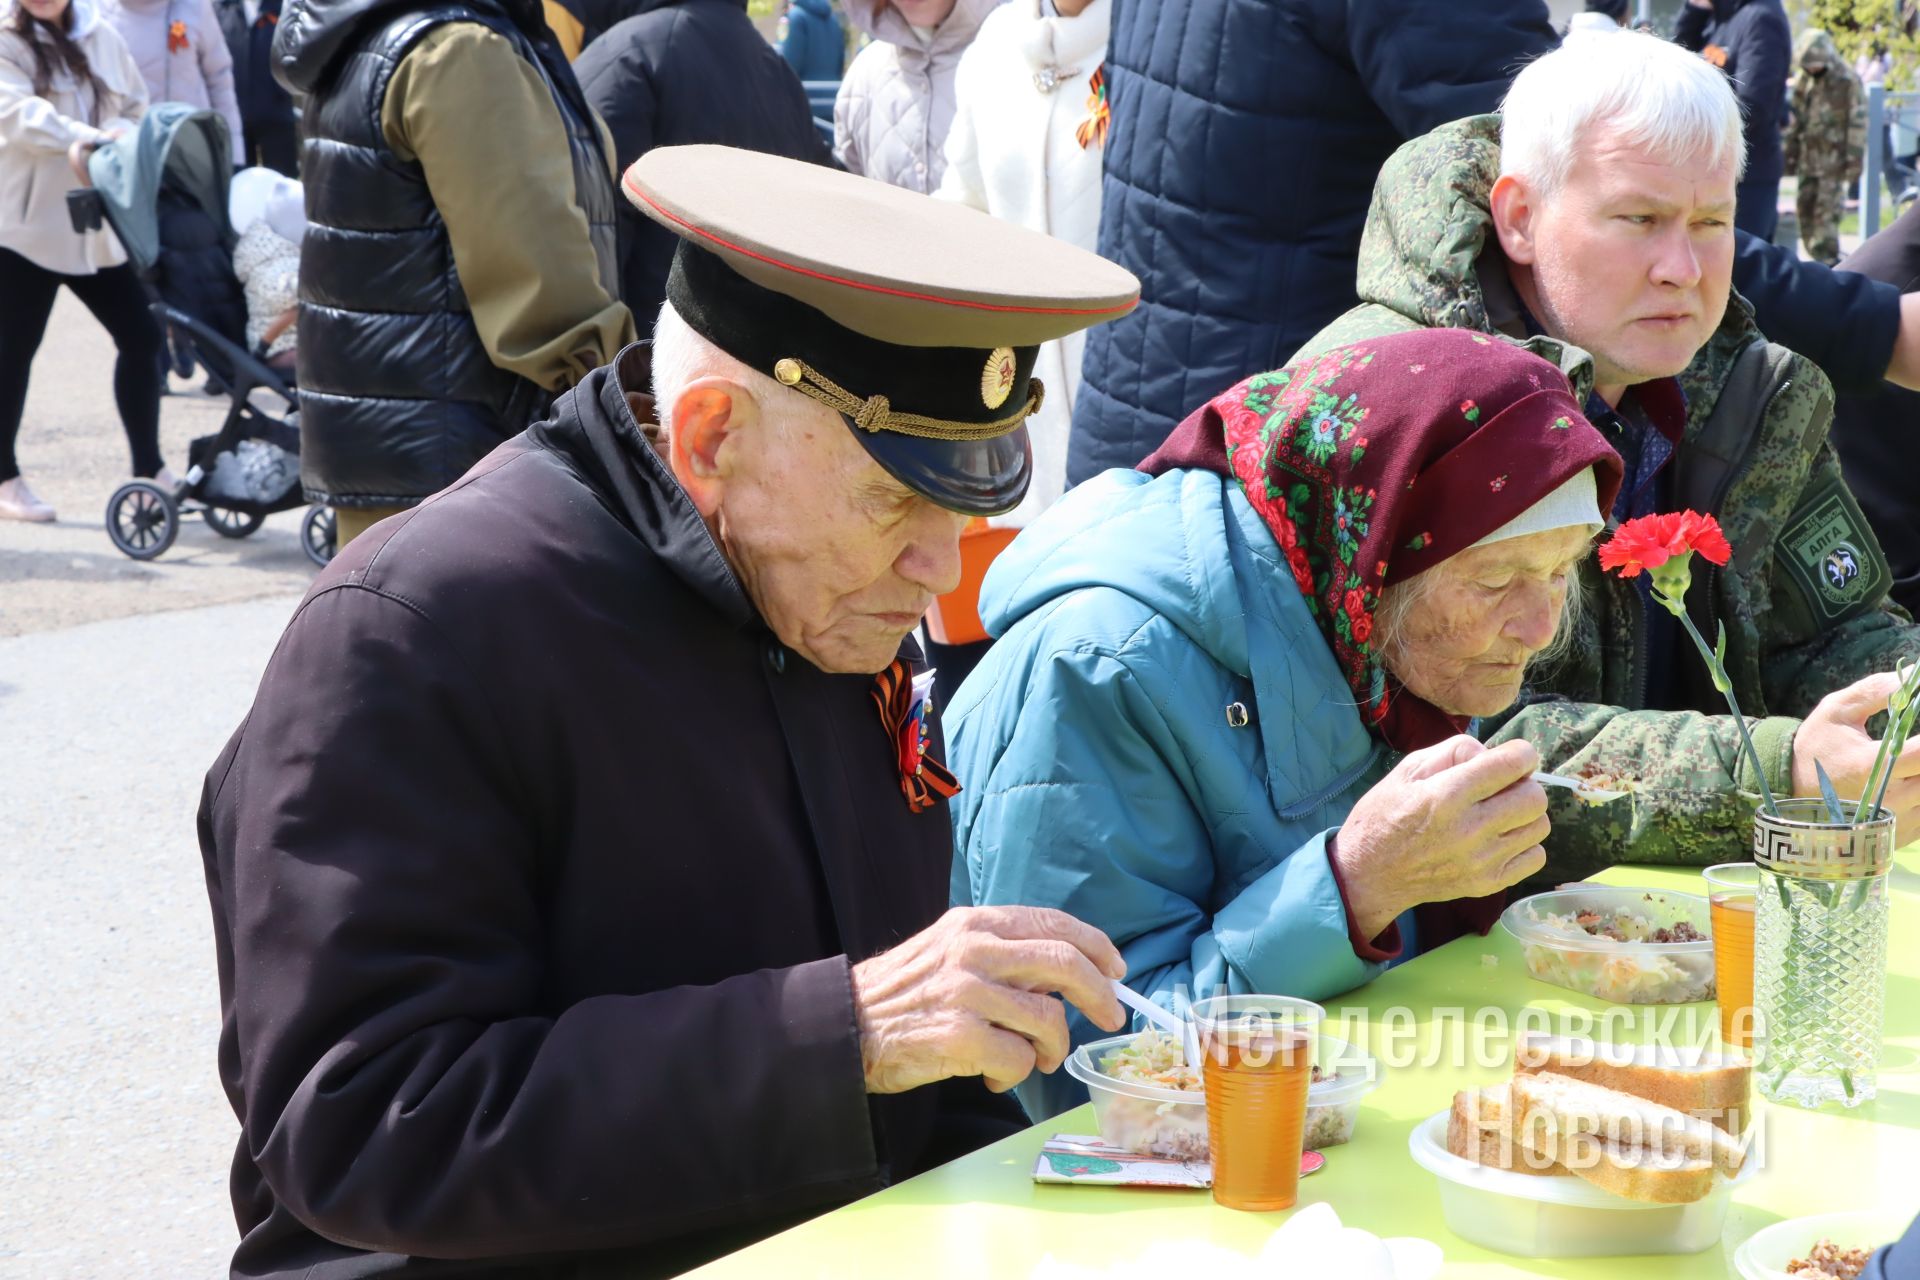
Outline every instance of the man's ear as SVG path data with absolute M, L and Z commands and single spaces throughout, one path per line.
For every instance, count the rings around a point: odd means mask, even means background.
M 1490 207 L 1496 233 L 1502 248 L 1509 262 L 1530 266 L 1534 264 L 1537 257 L 1535 241 L 1539 204 L 1523 179 L 1512 175 L 1503 175 L 1495 183 L 1490 194 Z
M 744 438 L 757 418 L 757 407 L 750 393 L 738 384 L 718 376 L 699 378 L 681 390 L 670 409 L 668 422 L 669 460 L 672 471 L 704 517 L 711 518 L 719 508 L 722 490 L 730 477 L 737 474 Z

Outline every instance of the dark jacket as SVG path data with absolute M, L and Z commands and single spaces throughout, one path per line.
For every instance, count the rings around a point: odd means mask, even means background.
M 1880 380 L 1867 387 L 1847 389 L 1838 397 L 1831 437 L 1848 481 L 1884 548 L 1894 574 L 1892 597 L 1911 612 L 1920 610 L 1920 499 L 1912 483 L 1915 438 L 1920 435 L 1920 394 Z M 1905 292 L 1920 289 L 1920 206 L 1914 206 L 1844 260 L 1836 278 L 1883 282 L 1878 287 Z
M 216 0 L 215 13 L 232 57 L 236 97 L 243 123 L 249 131 L 294 123 L 292 98 L 272 73 L 271 47 L 281 12 L 281 0 L 262 0 L 255 20 L 249 27 L 242 0 Z
M 615 195 L 600 138 L 579 89 L 550 37 L 537 45 L 499 0 L 464 0 L 425 6 L 405 0 L 290 0 L 274 42 L 276 72 L 288 87 L 309 97 L 302 121 L 307 226 L 301 261 L 299 342 L 303 483 L 309 500 L 350 507 L 409 506 L 452 482 L 494 447 L 545 411 L 549 395 L 532 381 L 495 364 L 474 324 L 443 217 L 418 159 L 404 159 L 390 146 L 380 123 L 389 79 L 414 45 L 442 24 L 471 21 L 502 35 L 542 77 L 565 124 L 577 205 L 584 211 L 610 292 L 615 259 Z
M 1770 339 L 1818 363 L 1838 392 L 1871 392 L 1881 386 L 1901 325 L 1900 290 L 1887 283 L 1834 269 L 1799 256 L 1796 248 L 1774 244 L 1738 230 L 1732 280 L 1737 293 L 1751 305 L 1758 328 Z
M 1142 460 L 1195 407 L 1251 373 L 1280 367 L 1303 342 L 1353 303 L 1356 256 L 1375 176 L 1398 145 L 1456 117 L 1494 111 L 1517 67 L 1558 43 L 1541 0 L 1233 0 L 1130 0 L 1115 4 L 1106 70 L 1112 123 L 1106 149 L 1099 252 L 1140 277 L 1143 299 L 1135 312 L 1089 333 L 1069 450 L 1068 483 Z
M 951 837 L 946 807 L 910 813 L 866 676 L 825 675 L 782 646 L 760 620 L 690 501 L 643 438 L 620 386 L 646 386 L 644 358 L 635 347 L 557 401 L 554 418 L 504 445 L 456 486 L 350 545 L 316 581 L 270 661 L 251 712 L 209 773 L 199 820 L 224 1002 L 219 1071 L 242 1128 L 230 1182 L 241 1233 L 235 1274 L 323 1279 L 371 1274 L 654 1277 L 678 1271 L 1016 1129 L 1018 1109 L 968 1080 L 883 1098 L 865 1094 L 848 968 L 932 923 L 947 905 Z
M 786 33 L 779 47 L 780 52 L 802 81 L 838 81 L 844 72 L 846 45 L 845 29 L 830 0 L 794 0 L 786 16 Z
M 1684 4 L 1675 22 L 1674 39 L 1684 47 L 1701 53 L 1724 70 L 1733 82 L 1743 113 L 1748 156 L 1742 183 L 1777 182 L 1782 174 L 1783 157 L 1781 133 L 1786 103 L 1786 84 L 1791 71 L 1793 37 L 1781 0 L 1714 0 L 1711 11 Z
M 589 102 L 605 121 L 614 139 L 620 173 L 654 147 L 698 143 L 723 144 L 801 160 L 830 164 L 831 156 L 815 125 L 800 80 L 747 19 L 744 0 L 636 0 L 638 12 L 615 25 L 586 49 L 574 67 Z M 622 200 L 620 204 L 620 297 L 634 314 L 642 336 L 649 332 L 665 295 L 665 282 L 677 238 Z

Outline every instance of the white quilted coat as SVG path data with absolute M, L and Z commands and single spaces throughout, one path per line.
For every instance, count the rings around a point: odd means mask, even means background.
M 888 0 L 847 0 L 849 19 L 874 40 L 856 56 L 841 82 L 835 108 L 835 154 L 846 170 L 925 194 L 938 188 L 944 170 L 943 145 L 954 114 L 954 76 L 959 60 L 999 0 L 959 0 L 948 18 L 924 42 Z
M 957 70 L 955 117 L 946 144 L 946 172 L 937 194 L 1094 251 L 1099 227 L 1103 149 L 1097 142 L 1082 148 L 1075 133 L 1090 116 L 1090 81 L 1106 54 L 1112 0 L 1095 0 L 1077 17 L 1042 16 L 1041 0 L 1011 0 L 988 17 Z M 1072 402 L 1078 390 L 1085 334 L 1077 333 L 1042 346 L 1035 368 L 1047 391 L 1041 412 L 1028 421 L 1034 454 L 1034 477 L 1023 504 L 993 524 L 1024 527 L 1064 492 Z

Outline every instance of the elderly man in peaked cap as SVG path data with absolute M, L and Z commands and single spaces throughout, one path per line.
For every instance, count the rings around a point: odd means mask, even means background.
M 1044 392 L 1030 377 L 1037 344 L 1126 311 L 1136 298 L 1132 276 L 1094 256 L 970 211 L 829 170 L 718 147 L 655 150 L 626 175 L 628 196 L 682 238 L 653 350 L 635 346 L 558 401 L 552 418 L 500 447 L 453 487 L 353 543 L 314 584 L 272 659 L 251 712 L 208 775 L 199 826 L 214 913 L 224 1016 L 219 1070 L 243 1130 L 232 1172 L 239 1277 L 667 1275 L 1009 1132 L 1022 1121 L 1003 1092 L 1067 1052 L 1063 997 L 1105 1028 L 1123 1023 L 1108 982 L 1123 966 L 1105 936 L 1061 913 L 1014 908 L 947 912 L 950 777 L 909 632 L 933 596 L 955 586 L 962 523 L 1016 505 L 1028 480 L 1023 422 Z

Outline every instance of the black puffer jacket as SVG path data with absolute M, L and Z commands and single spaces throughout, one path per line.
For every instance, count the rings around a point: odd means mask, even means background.
M 626 0 L 633 13 L 591 43 L 573 66 L 590 104 L 606 122 L 614 138 L 620 172 L 654 147 L 696 143 L 723 144 L 815 163 L 831 163 L 831 155 L 812 120 L 804 89 L 790 66 L 761 36 L 747 17 L 744 0 Z M 643 335 L 648 332 L 664 297 L 666 277 L 678 237 L 620 202 L 621 299 L 633 313 Z
M 473 323 L 446 228 L 419 162 L 400 159 L 384 138 L 380 120 L 389 79 L 414 44 L 439 25 L 476 22 L 507 38 L 546 81 L 566 126 L 576 199 L 586 216 L 609 294 L 616 288 L 615 191 L 589 110 L 557 46 L 528 39 L 525 30 L 546 31 L 537 11 L 519 15 L 498 0 L 465 0 L 428 6 L 415 0 L 289 0 L 274 43 L 275 73 L 288 88 L 309 98 L 302 123 L 302 164 L 308 222 L 301 263 L 299 348 L 302 401 L 302 480 L 311 501 L 368 509 L 411 505 L 451 483 L 493 448 L 543 413 L 551 397 L 533 382 L 494 365 Z

